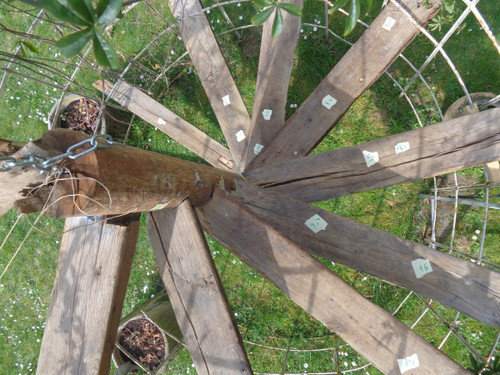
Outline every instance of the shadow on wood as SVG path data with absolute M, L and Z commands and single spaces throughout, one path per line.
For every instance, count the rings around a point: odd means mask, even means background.
M 200 226 L 189 201 L 186 200 L 177 208 L 148 213 L 148 233 L 154 250 L 161 276 L 164 282 L 185 341 L 199 375 L 220 374 L 251 374 L 252 372 L 240 335 L 231 310 Z
M 115 341 L 140 224 L 138 216 L 129 218 L 125 224 L 101 222 L 95 222 L 92 218 L 83 217 L 67 219 L 61 245 L 56 277 L 44 333 L 36 374 L 76 374 L 83 375 L 108 374 L 110 370 L 110 361 Z
M 418 372 L 425 375 L 470 374 L 382 308 L 370 302 L 320 262 L 287 239 L 228 193 L 217 189 L 212 200 L 199 209 L 203 224 L 208 233 L 234 252 L 243 260 L 270 280 L 292 300 L 332 331 L 336 333 L 354 349 L 386 374 L 401 375 L 399 362 L 416 355 L 419 361 Z

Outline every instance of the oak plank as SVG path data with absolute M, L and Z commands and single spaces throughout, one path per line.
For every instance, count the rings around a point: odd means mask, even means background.
M 292 161 L 282 162 L 248 172 L 247 179 L 259 185 L 303 201 L 311 202 L 324 200 L 354 193 L 434 176 L 497 160 L 500 156 L 500 108 L 498 108 L 432 125 L 342 149 L 334 150 Z M 363 152 L 378 152 L 378 162 L 368 167 Z M 406 151 L 396 152 L 396 145 L 405 149 L 409 147 Z
M 76 374 L 83 375 L 108 374 L 110 370 L 110 360 L 115 340 L 139 229 L 139 219 L 137 215 L 122 223 L 94 222 L 92 218 L 82 217 L 67 219 L 62 240 L 55 283 L 45 328 L 37 370 L 37 374 Z
M 235 84 L 220 48 L 199 0 L 169 0 L 168 4 L 173 14 L 179 21 L 179 31 L 210 102 L 221 127 L 238 169 L 242 159 L 249 134 L 250 118 L 244 103 Z M 225 105 L 223 98 L 228 97 L 230 103 Z
M 106 94 L 130 111 L 157 128 L 188 149 L 205 160 L 212 165 L 221 169 L 230 170 L 234 170 L 235 166 L 231 153 L 228 149 L 185 120 L 180 117 L 173 112 L 156 101 L 138 88 L 121 80 L 113 84 L 105 80 L 99 80 L 94 83 L 93 86 Z
M 369 301 L 320 262 L 287 239 L 235 198 L 217 189 L 212 200 L 202 207 L 206 230 L 220 242 L 230 249 L 272 282 L 296 303 L 338 335 L 385 374 L 401 374 L 397 360 L 416 354 L 420 364 L 417 370 L 409 373 L 430 374 L 469 374 L 465 370 L 431 345 L 383 309 Z
M 186 200 L 176 208 L 149 213 L 147 228 L 160 271 L 186 344 L 199 374 L 251 374 L 252 372 L 239 332 L 209 251 L 199 224 L 190 203 Z
M 294 16 L 285 11 L 282 11 L 284 23 L 283 31 L 278 38 L 272 38 L 272 24 L 274 20 L 273 14 L 264 24 L 263 29 L 258 71 L 252 119 L 249 131 L 250 137 L 245 154 L 245 162 L 242 169 L 258 154 L 259 145 L 266 147 L 285 122 L 285 110 L 291 73 L 294 62 L 295 51 L 300 31 L 301 17 Z M 289 2 L 302 9 L 302 0 L 294 0 Z M 269 118 L 264 117 L 263 111 L 272 111 Z
M 300 107 L 288 120 L 285 125 L 266 148 L 250 163 L 247 169 L 251 169 L 284 160 L 297 159 L 309 153 L 338 121 L 359 96 L 375 82 L 413 39 L 419 31 L 409 18 L 393 4 L 389 3 L 359 39 L 349 50 L 327 76 Z M 432 2 L 428 8 L 415 0 L 400 0 L 401 4 L 413 17 L 418 24 L 424 25 L 435 16 L 439 9 L 439 2 Z M 322 104 L 328 95 L 335 99 L 335 104 L 329 108 Z
M 464 260 L 438 251 L 343 217 L 299 201 L 240 182 L 236 192 L 237 196 L 289 239 L 311 254 L 325 258 L 369 274 L 427 296 L 464 313 L 491 326 L 500 326 L 500 274 Z M 306 221 L 318 214 L 328 225 L 316 233 L 307 226 Z M 415 266 L 430 267 L 419 263 L 418 259 L 429 260 L 431 272 L 425 274 L 425 268 L 414 270 L 412 262 L 416 262 Z

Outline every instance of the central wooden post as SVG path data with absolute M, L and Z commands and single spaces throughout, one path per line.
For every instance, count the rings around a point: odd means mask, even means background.
M 195 206 L 206 203 L 211 197 L 215 187 L 231 190 L 235 188 L 235 180 L 238 175 L 211 167 L 128 146 L 113 145 L 109 147 L 103 147 L 75 159 L 66 158 L 60 163 L 66 171 L 49 184 L 40 188 L 31 196 L 16 202 L 16 207 L 23 213 L 45 210 L 45 215 L 59 217 L 113 215 L 156 210 L 168 207 L 176 207 L 187 198 Z M 64 153 L 71 146 L 89 137 L 73 130 L 56 129 L 44 133 L 41 142 L 42 146 Z M 91 144 L 87 143 L 74 151 L 76 155 L 89 148 Z M 106 143 L 101 138 L 98 142 Z

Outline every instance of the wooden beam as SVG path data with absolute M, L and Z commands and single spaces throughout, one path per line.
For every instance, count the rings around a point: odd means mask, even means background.
M 236 324 L 203 234 L 189 201 L 184 201 L 178 208 L 163 210 L 148 214 L 148 232 L 158 265 L 184 339 L 199 375 L 218 374 L 251 374 L 252 371 Z
M 249 132 L 250 136 L 245 155 L 245 163 L 242 167 L 249 163 L 260 151 L 262 146 L 266 147 L 284 124 L 289 82 L 294 61 L 295 51 L 300 31 L 301 17 L 294 16 L 285 11 L 282 11 L 284 22 L 283 30 L 279 37 L 272 39 L 272 24 L 274 20 L 273 15 L 264 23 L 262 37 L 258 72 L 253 114 Z M 302 9 L 302 0 L 294 0 L 289 2 Z
M 0 172 L 0 216 L 2 216 L 11 209 L 14 208 L 17 202 L 23 201 L 34 192 L 36 191 L 36 187 L 48 182 L 48 176 L 40 174 L 40 171 L 31 167 L 25 166 L 23 167 L 15 167 L 9 171 Z M 49 158 L 58 154 L 58 151 L 46 149 L 40 144 L 30 142 L 24 145 L 17 142 L 6 141 L 0 144 L 5 145 L 6 156 L 16 159 L 26 159 L 31 156 L 43 158 Z M 0 162 L 0 167 L 6 167 L 3 162 Z
M 259 154 L 246 169 L 250 169 L 284 160 L 296 159 L 309 153 L 321 140 L 351 106 L 357 98 L 375 82 L 419 32 L 413 22 L 424 25 L 435 16 L 439 9 L 439 2 L 433 2 L 427 7 L 414 0 L 400 0 L 401 5 L 413 17 L 412 21 L 392 3 L 388 4 L 370 26 L 289 120 L 268 146 Z
M 259 185 L 306 202 L 319 201 L 354 193 L 434 176 L 497 160 L 500 156 L 500 135 L 498 131 L 500 124 L 500 108 L 435 124 L 425 127 L 346 148 L 306 157 L 295 161 L 283 162 L 251 171 L 246 176 L 249 180 Z
M 239 198 L 288 238 L 305 250 L 313 254 L 353 268 L 414 291 L 436 300 L 491 326 L 500 326 L 500 274 L 486 268 L 401 238 L 299 201 L 288 198 L 280 194 L 270 192 L 245 183 L 240 183 L 236 192 Z
M 23 147 L 24 147 L 26 143 L 22 142 L 0 139 L 0 156 L 8 156 L 13 154 L 18 151 Z
M 139 216 L 129 218 L 121 223 L 94 222 L 92 218 L 83 217 L 67 219 L 62 240 L 55 283 L 45 328 L 36 374 L 76 374 L 83 375 L 108 374 L 110 370 L 110 360 L 115 341 L 139 229 Z
M 205 226 L 210 234 L 270 280 L 296 303 L 331 330 L 336 333 L 359 353 L 386 374 L 401 374 L 398 360 L 418 357 L 419 366 L 417 372 L 424 374 L 467 374 L 469 373 L 415 333 L 382 308 L 370 302 L 319 261 L 288 240 L 235 198 L 217 189 L 212 200 L 202 207 Z
M 208 162 L 215 167 L 226 170 L 234 170 L 235 166 L 231 154 L 228 149 L 208 136 L 203 132 L 168 109 L 143 92 L 142 90 L 121 80 L 113 84 L 105 80 L 99 80 L 94 83 L 93 86 L 106 94 L 130 111 L 160 130 L 185 147 Z
M 179 31 L 210 102 L 221 127 L 238 169 L 242 159 L 249 134 L 250 118 L 244 103 L 236 86 L 205 14 L 199 0 L 169 0 L 168 4 L 175 18 L 179 20 Z
M 234 188 L 236 174 L 211 167 L 128 146 L 113 145 L 108 147 L 99 147 L 93 151 L 75 159 L 64 159 L 65 166 L 71 173 L 60 174 L 48 201 L 49 208 L 46 212 L 47 216 L 66 217 L 87 215 L 94 216 L 113 215 L 147 211 L 176 206 L 189 197 L 193 205 L 201 204 L 210 199 L 215 185 L 230 189 Z M 69 147 L 89 139 L 89 137 L 81 133 L 66 129 L 54 129 L 44 133 L 42 140 L 43 144 L 63 152 Z M 74 150 L 75 154 L 79 154 L 90 148 L 90 143 L 86 143 Z M 41 194 L 45 191 L 39 190 L 36 194 Z M 27 209 L 33 206 L 27 205 Z M 100 140 L 102 146 L 104 141 Z

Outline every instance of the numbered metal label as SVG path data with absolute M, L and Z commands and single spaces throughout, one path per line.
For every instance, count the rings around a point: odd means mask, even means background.
M 337 102 L 337 100 L 331 96 L 330 95 L 326 95 L 322 100 L 322 105 L 328 109 L 331 109 Z
M 238 131 L 235 135 L 237 140 L 237 142 L 241 142 L 242 141 L 246 138 L 245 134 L 243 130 Z
M 224 106 L 226 106 L 232 103 L 230 101 L 229 95 L 225 95 L 227 96 L 222 97 L 222 101 Z
M 394 25 L 396 21 L 391 17 L 387 17 L 387 18 L 384 23 L 382 27 L 386 30 L 388 31 L 392 31 L 391 30 Z
M 262 113 L 264 119 L 266 120 L 270 120 L 272 114 L 272 110 L 268 109 L 264 109 Z
M 401 153 L 409 150 L 410 149 L 410 145 L 409 142 L 400 142 L 402 143 L 398 143 L 395 147 L 395 153 Z
M 315 233 L 317 233 L 322 230 L 325 230 L 328 223 L 322 218 L 317 214 L 314 215 L 305 222 L 305 225 Z
M 254 149 L 254 153 L 255 155 L 259 154 L 264 147 L 263 145 L 257 143 L 256 145 L 255 143 Z
M 412 266 L 415 273 L 415 276 L 419 279 L 423 277 L 427 274 L 433 271 L 429 260 L 427 259 L 417 259 L 413 261 L 412 262 Z
M 412 369 L 419 367 L 419 362 L 417 354 L 413 354 L 413 355 L 402 359 L 398 359 L 398 364 L 401 374 Z
M 367 167 L 370 167 L 375 164 L 379 161 L 379 156 L 378 152 L 372 152 L 365 150 L 362 151 Z

